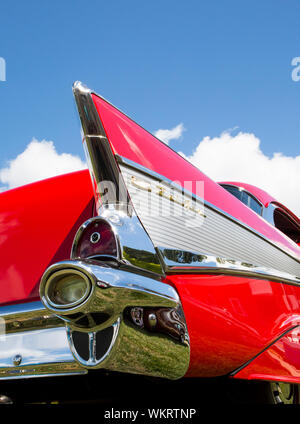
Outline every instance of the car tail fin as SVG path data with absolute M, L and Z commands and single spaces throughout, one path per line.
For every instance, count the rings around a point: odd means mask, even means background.
M 83 144 L 90 173 L 95 197 L 97 210 L 104 204 L 112 204 L 121 203 L 125 205 L 129 203 L 129 197 L 111 146 L 94 103 L 91 91 L 78 81 L 73 86 L 73 90 L 81 122 L 83 134 Z
M 133 205 L 118 163 L 115 145 L 112 144 L 103 124 L 102 116 L 99 112 L 97 101 L 109 104 L 97 96 L 79 82 L 73 84 L 73 90 L 81 121 L 83 133 L 83 143 L 92 182 L 96 204 L 97 214 L 110 223 L 118 235 L 119 252 L 118 257 L 121 261 L 139 268 L 143 268 L 161 275 L 163 270 L 152 241 L 139 218 Z M 104 123 L 108 122 L 107 116 Z

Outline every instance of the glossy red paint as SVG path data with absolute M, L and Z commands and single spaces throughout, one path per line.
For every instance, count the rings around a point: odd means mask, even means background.
M 273 344 L 234 376 L 235 378 L 251 380 L 256 379 L 262 380 L 283 381 L 300 384 L 300 327 L 297 327 L 286 334 Z
M 69 259 L 72 243 L 76 232 L 81 224 L 92 215 L 94 199 L 88 171 L 80 171 L 31 184 L 4 192 L 0 194 L 0 255 L 1 259 L 0 280 L 0 304 L 15 303 L 32 300 L 39 299 L 38 289 L 41 276 L 49 265 L 60 260 Z
M 166 145 L 160 141 L 125 115 L 103 99 L 92 93 L 93 100 L 114 153 L 124 157 L 160 174 L 184 187 L 184 182 L 188 181 L 193 182 L 193 187 L 192 191 L 197 195 L 196 186 L 196 181 L 204 181 L 204 194 L 205 200 L 211 203 L 249 226 L 275 242 L 284 249 L 300 259 L 300 248 L 280 232 L 237 199 Z
M 271 281 L 224 275 L 169 275 L 165 281 L 177 288 L 184 310 L 191 343 L 191 359 L 187 377 L 211 377 L 229 374 L 253 358 L 287 331 L 300 324 L 300 287 Z

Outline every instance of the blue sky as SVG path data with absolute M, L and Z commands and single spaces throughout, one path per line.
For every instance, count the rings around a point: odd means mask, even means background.
M 0 56 L 6 60 L 6 81 L 0 81 L 0 169 L 24 150 L 32 138 L 52 140 L 58 153 L 70 153 L 84 158 L 80 140 L 79 124 L 71 91 L 72 82 L 79 79 L 101 94 L 150 131 L 172 128 L 182 122 L 186 130 L 181 137 L 172 141 L 172 147 L 190 156 L 205 136 L 217 137 L 225 130 L 238 127 L 235 131 L 255 134 L 260 140 L 260 148 L 266 156 L 271 157 L 275 151 L 294 158 L 299 155 L 300 123 L 300 82 L 291 80 L 292 59 L 300 55 L 300 33 L 299 28 L 300 2 L 295 0 L 209 1 L 172 1 L 166 0 L 146 2 L 136 1 L 62 1 L 8 1 L 1 5 L 0 24 Z

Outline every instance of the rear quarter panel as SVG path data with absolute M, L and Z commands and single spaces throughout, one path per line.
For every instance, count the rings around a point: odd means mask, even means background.
M 70 252 L 73 239 L 78 228 L 85 220 L 92 216 L 93 208 L 93 194 L 88 171 L 82 171 L 60 176 L 34 183 L 4 192 L 0 194 L 0 256 L 1 260 L 0 275 L 0 305 L 39 299 L 38 289 L 41 276 L 47 267 L 53 263 L 70 257 Z

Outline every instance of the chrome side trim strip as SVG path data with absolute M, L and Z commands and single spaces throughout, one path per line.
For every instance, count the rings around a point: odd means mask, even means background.
M 209 255 L 170 249 L 162 247 L 158 247 L 159 252 L 162 256 L 163 260 L 166 265 L 166 274 L 177 274 L 181 273 L 188 274 L 224 274 L 254 278 L 264 279 L 296 285 L 300 285 L 300 278 L 296 276 L 270 268 L 257 266 L 244 262 L 230 259 L 226 259 Z
M 120 165 L 124 165 L 143 174 L 148 177 L 153 178 L 158 181 L 169 185 L 170 187 L 178 190 L 190 197 L 194 200 L 199 202 L 208 208 L 214 211 L 235 223 L 240 226 L 251 232 L 284 253 L 300 263 L 300 258 L 296 257 L 294 252 L 290 250 L 288 251 L 284 250 L 281 246 L 274 241 L 270 240 L 260 232 L 254 229 L 245 223 L 241 222 L 236 218 L 213 204 L 184 188 L 175 183 L 171 180 L 166 177 L 139 164 L 133 161 L 121 156 L 117 155 L 115 157 Z M 262 217 L 259 217 L 262 219 L 272 227 L 273 227 L 269 222 Z M 299 257 L 300 255 L 300 248 L 299 250 Z
M 5 316 L 21 314 L 25 314 L 39 312 L 45 312 L 46 310 L 41 301 L 34 301 L 32 302 L 24 303 L 9 305 L 4 306 L 0 306 L 0 316 Z

